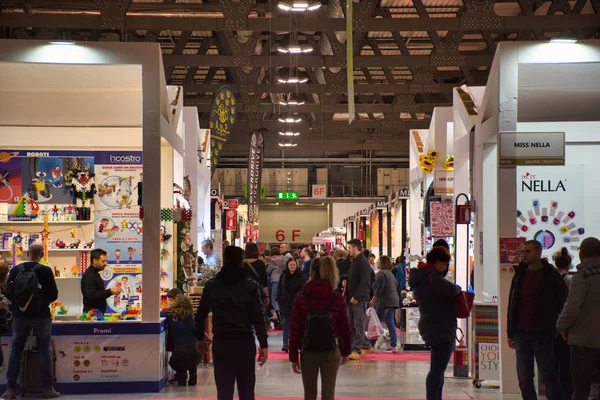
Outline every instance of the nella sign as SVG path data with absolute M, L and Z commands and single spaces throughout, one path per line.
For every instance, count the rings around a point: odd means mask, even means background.
M 550 179 L 544 180 L 540 179 L 536 179 L 536 175 L 527 172 L 526 174 L 522 176 L 521 187 L 521 191 L 538 192 L 538 193 L 545 192 L 557 192 L 559 191 L 566 192 L 565 182 L 562 180 Z
M 530 166 L 556 166 L 565 164 L 565 132 L 500 132 L 499 161 L 499 167 Z

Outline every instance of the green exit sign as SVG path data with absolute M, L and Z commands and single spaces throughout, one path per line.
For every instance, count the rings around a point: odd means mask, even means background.
M 278 192 L 276 193 L 278 201 L 279 200 L 298 200 L 299 198 L 299 193 L 297 192 Z

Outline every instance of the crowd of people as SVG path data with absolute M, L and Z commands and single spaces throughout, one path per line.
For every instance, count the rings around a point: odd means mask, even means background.
M 268 361 L 268 329 L 277 326 L 283 328 L 282 351 L 287 352 L 293 371 L 301 375 L 306 399 L 316 399 L 319 375 L 321 379 L 321 399 L 334 399 L 338 368 L 349 360 L 359 360 L 375 350 L 366 333 L 366 310 L 371 306 L 389 331 L 390 352 L 398 352 L 395 314 L 407 285 L 406 257 L 398 257 L 393 264 L 390 257 L 380 256 L 373 267 L 371 254 L 363 249 L 361 240 L 352 239 L 346 249 L 336 249 L 331 256 L 325 252 L 316 253 L 309 245 L 292 251 L 287 245 L 276 246 L 261 253 L 256 243 L 247 243 L 245 250 L 235 246 L 224 247 L 222 269 L 206 283 L 199 307 L 194 311 L 189 299 L 180 289 L 173 289 L 167 294 L 169 309 L 164 314 L 169 330 L 167 347 L 171 354 L 169 363 L 176 373 L 172 382 L 184 387 L 197 385 L 197 363 L 206 358 L 211 344 L 218 399 L 233 399 L 236 383 L 240 400 L 254 399 L 257 341 L 259 368 Z M 523 400 L 538 400 L 533 374 L 535 361 L 549 400 L 587 400 L 600 360 L 600 326 L 596 323 L 599 313 L 597 305 L 600 300 L 600 240 L 586 237 L 579 248 L 580 263 L 575 274 L 570 273 L 572 258 L 564 248 L 553 259 L 554 265 L 542 257 L 542 245 L 534 240 L 526 242 L 522 250 L 522 262 L 516 267 L 509 294 L 507 317 L 507 345 L 516 351 L 518 380 Z M 40 380 L 43 386 L 40 398 L 52 398 L 60 396 L 53 386 L 50 345 L 52 321 L 49 306 L 59 296 L 52 270 L 40 263 L 43 247 L 34 243 L 29 249 L 27 261 L 11 269 L 0 259 L 0 286 L 3 290 L 0 305 L 0 333 L 8 330 L 7 315 L 12 312 L 12 346 L 8 362 L 6 399 L 16 398 L 20 366 L 27 337 L 33 330 L 40 356 Z M 441 400 L 445 372 L 456 344 L 457 317 L 454 300 L 463 290 L 446 278 L 451 258 L 446 241 L 437 241 L 417 268 L 410 269 L 408 283 L 420 310 L 419 332 L 431 351 L 430 369 L 425 384 L 427 400 Z M 91 265 L 82 279 L 83 310 L 106 310 L 106 300 L 119 289 L 105 289 L 99 275 L 106 266 L 106 252 L 97 248 L 91 252 Z M 206 318 L 212 313 L 212 337 L 206 333 Z M 202 245 L 211 255 L 212 243 L 206 242 Z

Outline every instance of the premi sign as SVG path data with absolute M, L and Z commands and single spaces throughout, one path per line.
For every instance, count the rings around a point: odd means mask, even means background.
M 310 197 L 317 199 L 323 199 L 327 198 L 327 185 L 312 185 L 312 196 Z

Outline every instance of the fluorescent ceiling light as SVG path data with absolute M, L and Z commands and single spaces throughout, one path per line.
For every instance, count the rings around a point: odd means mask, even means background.
M 285 132 L 280 132 L 278 133 L 282 136 L 292 137 L 299 136 L 300 134 L 299 132 L 295 132 L 287 131 Z
M 54 41 L 50 41 L 49 44 L 54 45 L 74 45 L 76 44 L 75 41 L 63 40 L 58 40 Z
M 280 103 L 279 104 L 283 106 L 292 106 L 303 105 L 307 102 L 303 100 L 282 100 L 278 102 Z
M 278 119 L 278 120 L 283 123 L 298 123 L 302 121 L 302 119 L 300 118 L 289 117 L 285 117 L 285 118 L 282 117 Z
M 287 78 L 281 77 L 277 79 L 279 83 L 290 84 L 300 84 L 308 82 L 308 78 L 290 77 Z
M 281 147 L 296 147 L 297 145 L 297 143 L 289 142 L 280 142 L 279 145 Z
M 322 5 L 320 1 L 308 1 L 298 0 L 296 1 L 280 1 L 278 4 L 278 8 L 284 11 L 298 12 L 313 11 L 319 9 Z
M 286 54 L 305 54 L 313 52 L 313 48 L 309 46 L 302 46 L 295 44 L 289 44 L 291 45 L 280 47 L 277 48 L 278 52 Z
M 551 43 L 568 44 L 573 44 L 577 42 L 577 39 L 573 38 L 559 37 L 558 37 L 550 39 Z

